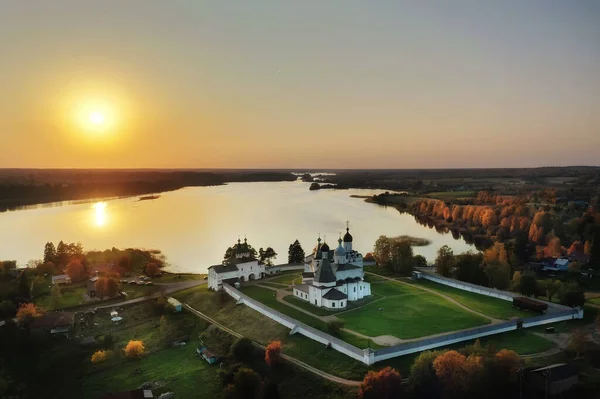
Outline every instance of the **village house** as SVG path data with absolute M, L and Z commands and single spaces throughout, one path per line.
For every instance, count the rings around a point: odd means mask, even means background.
M 68 312 L 49 312 L 33 318 L 29 327 L 33 330 L 42 330 L 54 335 L 61 335 L 68 336 L 73 328 L 74 322 L 74 313 Z

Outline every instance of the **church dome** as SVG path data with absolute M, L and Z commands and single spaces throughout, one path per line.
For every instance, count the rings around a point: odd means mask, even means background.
M 320 251 L 323 252 L 329 252 L 330 249 L 327 243 L 323 243 L 320 248 Z
M 342 240 L 341 237 L 338 241 L 339 245 L 336 249 L 334 253 L 334 255 L 339 256 L 344 256 L 346 255 L 346 251 L 343 247 L 342 244 Z
M 347 231 L 343 238 L 343 241 L 346 242 L 351 242 L 353 241 L 353 237 L 352 236 L 349 232 L 349 228 L 347 228 Z

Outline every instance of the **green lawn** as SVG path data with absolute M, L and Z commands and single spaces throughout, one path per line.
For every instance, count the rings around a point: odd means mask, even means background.
M 276 277 L 268 278 L 268 282 L 283 284 L 288 286 L 293 284 L 294 282 L 299 285 L 302 281 L 301 274 L 296 272 L 292 273 L 286 273 Z
M 388 282 L 378 285 L 377 292 L 382 293 L 388 297 L 357 309 L 342 313 L 338 317 L 344 321 L 347 328 L 368 336 L 393 335 L 402 339 L 414 338 L 469 328 L 489 324 L 489 320 L 473 314 L 454 305 L 443 298 L 416 288 L 392 282 Z
M 242 289 L 243 293 L 275 310 L 285 314 L 299 321 L 324 332 L 328 332 L 327 323 L 317 318 L 304 313 L 276 300 L 273 296 L 274 291 L 268 289 L 255 286 L 250 286 Z M 340 334 L 339 338 L 351 344 L 360 348 L 365 348 L 368 344 L 368 340 L 355 336 L 357 335 L 342 331 Z
M 218 397 L 222 389 L 217 376 L 218 365 L 210 365 L 196 355 L 194 345 L 188 345 L 183 347 L 171 348 L 156 352 L 136 361 L 122 360 L 117 365 L 105 368 L 101 371 L 89 374 L 84 378 L 82 384 L 85 398 L 97 399 L 109 392 L 116 392 L 135 389 L 145 382 L 161 380 L 165 382 L 165 386 L 152 392 L 156 395 L 166 391 L 174 392 L 177 398 Z M 139 368 L 141 372 L 134 372 Z
M 277 289 L 284 289 L 288 287 L 289 286 L 277 283 L 265 282 L 261 282 L 260 285 L 262 285 Z
M 419 279 L 410 283 L 428 288 L 444 294 L 452 298 L 467 307 L 495 318 L 502 319 L 509 319 L 517 317 L 525 318 L 535 316 L 532 313 L 517 309 L 513 307 L 511 302 L 466 291 L 455 288 L 427 280 Z
M 366 273 L 364 277 L 365 281 L 372 282 L 387 281 L 387 279 L 378 275 L 369 273 Z M 376 266 L 372 266 L 370 267 L 374 267 Z
M 185 274 L 167 273 L 163 272 L 162 276 L 153 278 L 152 280 L 153 282 L 162 283 L 178 282 L 194 280 L 203 280 L 207 274 Z
M 377 363 L 370 368 L 364 364 L 299 334 L 289 335 L 289 330 L 263 315 L 245 306 L 235 305 L 234 301 L 227 297 L 224 302 L 216 299 L 218 294 L 208 291 L 207 287 L 201 286 L 176 293 L 175 297 L 186 302 L 236 331 L 253 340 L 265 345 L 272 340 L 277 339 L 282 341 L 284 352 L 310 365 L 334 375 L 350 379 L 361 380 L 369 369 L 380 369 L 389 365 L 398 369 L 403 376 L 407 376 L 411 365 L 418 353 L 400 357 Z M 498 349 L 505 348 L 519 351 L 523 354 L 546 350 L 554 346 L 551 342 L 528 332 L 522 330 L 496 335 L 482 340 L 482 342 L 495 341 Z M 388 282 L 393 286 L 386 288 L 390 290 L 396 289 L 399 293 L 404 289 L 417 289 L 412 287 L 405 287 L 398 283 Z M 472 344 L 472 342 L 464 342 L 448 347 L 456 349 Z M 377 305 L 379 301 L 372 305 Z
M 590 298 L 585 301 L 596 305 L 600 305 L 600 297 L 596 297 L 594 298 Z
M 62 295 L 54 302 L 50 294 L 46 294 L 36 298 L 35 302 L 37 306 L 45 310 L 52 310 L 73 307 L 84 303 L 84 295 L 86 292 L 86 286 L 61 286 L 61 291 Z

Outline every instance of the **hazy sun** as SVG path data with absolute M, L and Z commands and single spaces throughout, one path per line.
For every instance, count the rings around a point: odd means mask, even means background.
M 104 123 L 105 119 L 104 115 L 102 113 L 98 112 L 94 112 L 90 114 L 89 117 L 90 122 L 94 124 L 95 125 L 100 125 Z

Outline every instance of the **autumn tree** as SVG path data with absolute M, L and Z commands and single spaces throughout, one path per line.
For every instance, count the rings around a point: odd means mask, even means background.
M 408 275 L 412 272 L 413 264 L 413 252 L 410 244 L 407 240 L 400 237 L 392 237 L 380 236 L 378 240 L 376 241 L 373 254 L 378 264 L 396 273 Z
M 101 299 L 103 299 L 106 295 L 106 282 L 108 280 L 104 277 L 100 277 L 95 281 L 94 285 L 95 295 Z
M 571 338 L 568 344 L 568 349 L 576 354 L 576 359 L 580 357 L 586 349 L 587 343 L 585 331 L 581 329 L 577 329 L 572 333 Z
M 119 284 L 117 280 L 117 279 L 110 277 L 111 278 L 107 278 L 105 285 L 105 293 L 107 297 L 112 298 L 118 295 L 119 293 Z
M 282 355 L 281 357 L 282 349 L 282 345 L 280 340 L 274 340 L 269 343 L 266 348 L 265 353 L 265 360 L 267 364 L 271 367 L 273 367 L 281 363 Z
M 438 250 L 436 259 L 435 260 L 435 268 L 437 273 L 445 277 L 449 277 L 452 273 L 452 269 L 455 263 L 455 258 L 452 249 L 446 245 L 444 245 Z
M 101 363 L 111 358 L 113 353 L 111 350 L 98 350 L 93 354 L 91 358 L 91 362 L 95 364 Z
M 559 257 L 562 255 L 563 249 L 561 242 L 559 237 L 551 237 L 548 239 L 548 243 L 544 249 L 544 256 L 547 257 Z
M 124 349 L 125 355 L 128 358 L 140 358 L 144 355 L 145 351 L 145 347 L 142 341 L 140 340 L 130 340 Z
M 469 391 L 473 391 L 477 385 L 477 381 L 481 379 L 481 374 L 483 370 L 483 361 L 481 356 L 471 355 L 466 357 L 455 350 L 450 350 L 439 355 L 433 362 L 433 367 L 440 382 L 445 397 L 452 398 L 461 398 L 467 395 Z
M 288 263 L 303 263 L 305 258 L 305 252 L 302 247 L 299 241 L 295 239 L 294 243 L 290 244 L 288 251 Z
M 157 276 L 160 272 L 159 265 L 153 262 L 149 262 L 146 266 L 144 271 L 147 276 L 153 277 Z
M 82 281 L 86 278 L 85 271 L 84 267 L 80 260 L 73 260 L 67 264 L 66 273 L 70 278 L 72 282 L 78 282 Z
M 23 323 L 31 320 L 32 318 L 40 316 L 41 314 L 33 303 L 23 303 L 19 308 L 17 312 L 16 316 L 19 322 Z
M 118 260 L 117 264 L 119 268 L 127 271 L 131 271 L 132 267 L 131 256 L 130 258 L 129 254 L 125 254 L 121 256 L 120 256 Z
M 358 398 L 361 399 L 395 399 L 400 397 L 403 389 L 401 375 L 394 369 L 389 366 L 378 371 L 369 371 L 364 378 L 359 387 Z

